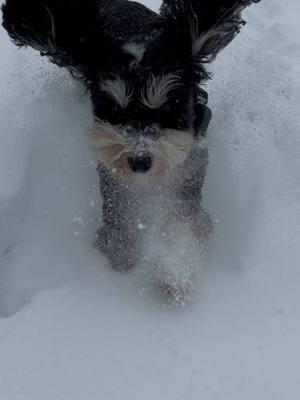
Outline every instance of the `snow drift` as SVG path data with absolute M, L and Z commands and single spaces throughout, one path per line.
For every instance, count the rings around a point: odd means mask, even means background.
M 298 18 L 300 7 L 296 0 L 287 0 L 284 6 L 279 0 L 264 1 L 246 13 L 249 23 L 232 45 L 222 53 L 213 67 L 214 79 L 208 83 L 213 120 L 209 130 L 210 165 L 204 191 L 204 204 L 216 222 L 210 258 L 191 304 L 182 309 L 168 308 L 135 274 L 121 275 L 112 271 L 104 257 L 93 247 L 94 233 L 101 217 L 101 206 L 94 157 L 85 135 L 91 122 L 89 101 L 67 74 L 43 61 L 32 51 L 18 51 L 10 43 L 2 29 L 0 33 L 1 60 L 0 69 L 0 320 L 0 397 L 6 400 L 70 399 L 81 400 L 100 398 L 111 400 L 122 398 L 207 400 L 260 399 L 269 400 L 295 399 L 300 396 L 299 371 L 300 299 L 299 243 L 300 231 L 300 148 L 299 85 L 300 48 Z M 148 5 L 157 7 L 159 3 L 148 0 Z

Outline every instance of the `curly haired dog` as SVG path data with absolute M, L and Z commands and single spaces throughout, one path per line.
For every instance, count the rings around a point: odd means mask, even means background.
M 98 233 L 98 244 L 108 257 L 114 268 L 124 271 L 141 262 L 149 261 L 156 265 L 160 284 L 176 295 L 190 290 L 193 275 L 198 267 L 200 255 L 190 251 L 191 246 L 182 243 L 200 245 L 207 236 L 211 228 L 210 219 L 201 207 L 201 192 L 207 164 L 208 154 L 204 139 L 211 115 L 207 102 L 207 96 L 201 86 L 209 77 L 205 66 L 215 59 L 216 55 L 232 41 L 244 23 L 241 13 L 244 8 L 260 0 L 164 0 L 158 14 L 136 2 L 124 0 L 7 0 L 2 7 L 4 27 L 17 46 L 31 46 L 60 67 L 66 67 L 73 76 L 82 80 L 90 94 L 93 107 L 95 126 L 91 135 L 99 162 L 100 183 L 104 200 L 103 211 L 103 224 Z M 179 268 L 173 273 L 164 266 L 168 263 L 178 264 Z M 187 275 L 182 274 L 190 264 L 194 266 Z M 151 237 L 152 252 L 147 251 L 147 244 Z M 170 257 L 171 252 L 176 252 L 176 261 Z

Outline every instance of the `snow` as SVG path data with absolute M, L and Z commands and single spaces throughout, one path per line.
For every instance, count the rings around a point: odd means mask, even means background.
M 0 398 L 4 400 L 171 399 L 204 400 L 297 399 L 300 395 L 299 365 L 300 307 L 300 245 L 300 149 L 299 86 L 300 46 L 298 20 L 300 6 L 296 0 L 264 2 L 247 11 L 248 24 L 232 45 L 222 53 L 213 66 L 214 79 L 208 83 L 213 119 L 209 129 L 210 164 L 204 191 L 204 205 L 216 221 L 210 258 L 204 268 L 201 281 L 190 303 L 183 308 L 170 307 L 134 274 L 121 275 L 111 270 L 106 260 L 93 246 L 94 234 L 102 215 L 94 156 L 85 134 L 91 123 L 89 100 L 67 74 L 50 65 L 31 50 L 16 50 L 1 29 L 0 103 Z M 157 8 L 160 2 L 148 0 L 147 4 Z

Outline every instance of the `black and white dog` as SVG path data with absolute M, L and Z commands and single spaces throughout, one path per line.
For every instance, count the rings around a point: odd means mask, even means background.
M 96 125 L 91 135 L 99 162 L 99 171 L 102 194 L 104 199 L 103 218 L 104 226 L 98 231 L 98 243 L 116 269 L 124 271 L 141 262 L 151 261 L 158 276 L 160 284 L 176 295 L 190 290 L 199 262 L 199 254 L 192 254 L 191 247 L 194 242 L 196 249 L 206 237 L 211 229 L 210 219 L 200 206 L 201 190 L 207 165 L 208 153 L 203 140 L 211 115 L 207 105 L 207 96 L 201 86 L 210 77 L 205 68 L 234 38 L 244 23 L 241 17 L 242 9 L 260 0 L 163 0 L 159 15 L 139 3 L 122 0 L 7 0 L 3 7 L 3 25 L 17 46 L 31 46 L 59 66 L 67 68 L 75 77 L 83 80 L 91 97 Z M 153 245 L 151 253 L 147 249 L 148 238 Z M 180 273 L 188 268 L 189 274 Z M 179 268 L 172 268 L 178 263 Z M 170 270 L 165 266 L 171 264 Z M 176 257 L 171 256 L 175 251 Z

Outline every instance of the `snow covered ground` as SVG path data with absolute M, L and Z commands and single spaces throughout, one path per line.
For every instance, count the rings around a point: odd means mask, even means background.
M 91 123 L 89 101 L 67 74 L 48 64 L 32 51 L 18 51 L 9 41 L 4 31 L 0 31 L 0 394 L 0 400 L 117 400 L 121 399 L 250 400 L 300 399 L 300 129 L 300 54 L 299 1 L 265 0 L 245 13 L 249 23 L 231 46 L 221 55 L 213 67 L 214 79 L 207 84 L 214 117 L 209 130 L 210 164 L 204 192 L 205 206 L 217 222 L 214 234 L 210 260 L 204 268 L 202 280 L 191 303 L 184 308 L 170 308 L 140 285 L 134 274 L 122 276 L 112 271 L 104 257 L 93 248 L 94 233 L 102 214 L 94 158 L 84 134 Z M 148 0 L 147 5 L 157 8 L 160 2 Z

